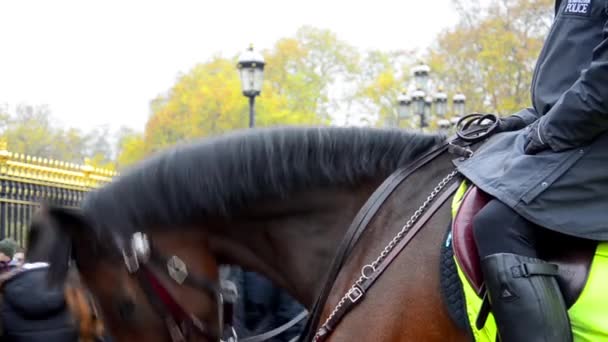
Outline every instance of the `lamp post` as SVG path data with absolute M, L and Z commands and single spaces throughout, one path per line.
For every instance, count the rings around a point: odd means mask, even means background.
M 419 116 L 419 125 L 421 130 L 429 126 L 429 121 L 433 118 L 437 118 L 437 124 L 441 130 L 448 131 L 451 126 L 456 124 L 461 117 L 465 115 L 465 106 L 466 98 L 464 94 L 460 93 L 455 94 L 452 99 L 453 105 L 453 112 L 452 119 L 447 119 L 448 113 L 448 105 L 449 99 L 448 94 L 444 91 L 442 85 L 436 88 L 433 86 L 436 82 L 431 85 L 430 78 L 430 67 L 423 62 L 411 69 L 416 91 L 411 94 L 408 106 L 406 100 L 407 96 L 404 90 L 398 97 L 397 101 L 399 105 L 399 115 L 400 119 L 410 116 Z M 409 107 L 412 107 L 411 113 Z
M 440 129 L 444 131 L 449 129 L 450 125 L 450 121 L 444 118 L 447 113 L 447 109 L 448 97 L 441 87 L 440 87 L 438 91 L 433 98 L 433 103 L 435 110 L 436 115 L 439 119 L 437 123 Z
M 427 121 L 430 117 L 431 113 L 432 99 L 426 96 L 429 86 L 429 81 L 430 67 L 423 63 L 421 63 L 412 69 L 412 73 L 417 90 L 412 95 L 412 101 L 416 110 L 416 114 L 420 116 L 420 129 L 424 130 L 428 125 Z
M 419 116 L 420 120 L 419 118 L 420 129 L 423 130 L 425 123 L 424 117 L 425 113 L 425 107 L 426 107 L 425 103 L 426 95 L 424 91 L 419 89 L 412 93 L 412 102 L 414 110 L 414 114 Z
M 414 78 L 415 82 L 416 88 L 424 91 L 428 91 L 429 81 L 430 67 L 423 63 L 421 63 L 412 69 L 412 74 Z
M 249 127 L 252 128 L 255 126 L 255 114 L 254 109 L 256 96 L 260 95 L 262 89 L 264 65 L 265 65 L 264 58 L 260 53 L 253 50 L 253 46 L 250 46 L 246 51 L 241 54 L 238 61 L 237 67 L 239 71 L 243 95 L 249 98 Z
M 406 90 L 403 90 L 397 98 L 398 106 L 398 110 L 397 127 L 401 126 L 400 125 L 400 120 L 408 118 L 410 115 L 410 109 L 412 101 L 412 99 L 408 94 L 407 96 Z
M 452 124 L 455 126 L 461 118 L 465 115 L 465 111 L 466 97 L 463 93 L 458 93 L 453 96 L 452 100 L 453 104 L 454 117 L 452 119 Z
M 429 120 L 431 119 L 432 115 L 432 108 L 433 100 L 431 96 L 427 96 L 425 99 L 424 106 L 424 114 L 421 123 L 421 128 L 424 128 L 429 126 Z

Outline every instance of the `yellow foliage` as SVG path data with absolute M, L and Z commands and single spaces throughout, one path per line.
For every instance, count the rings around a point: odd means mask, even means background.
M 510 1 L 493 1 L 484 12 L 474 7 L 462 11 L 463 20 L 455 27 L 440 34 L 436 43 L 429 53 L 430 66 L 436 76 L 443 80 L 449 91 L 463 91 L 467 97 L 467 107 L 473 111 L 482 111 L 509 114 L 531 105 L 529 90 L 534 65 L 536 60 L 553 14 L 553 0 L 510 0 Z

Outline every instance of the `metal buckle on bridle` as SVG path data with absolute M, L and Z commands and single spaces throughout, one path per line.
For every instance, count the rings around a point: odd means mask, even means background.
M 147 237 L 144 233 L 140 232 L 135 232 L 132 236 L 127 248 L 122 249 L 122 253 L 125 263 L 127 269 L 129 273 L 134 273 L 138 271 L 140 264 L 145 264 L 148 260 L 150 256 L 150 245 Z

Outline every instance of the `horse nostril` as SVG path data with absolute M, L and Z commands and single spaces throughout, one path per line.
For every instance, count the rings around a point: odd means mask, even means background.
M 129 320 L 133 318 L 133 315 L 135 310 L 135 306 L 133 302 L 129 300 L 124 300 L 126 301 L 121 301 L 118 305 L 118 312 L 122 320 Z

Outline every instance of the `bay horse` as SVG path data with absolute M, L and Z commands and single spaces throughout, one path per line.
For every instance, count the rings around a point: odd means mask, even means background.
M 98 342 L 102 341 L 106 338 L 103 323 L 100 317 L 95 311 L 95 306 L 92 301 L 93 300 L 87 289 L 81 282 L 77 271 L 71 266 L 64 282 L 54 285 L 59 286 L 65 296 L 65 304 L 71 317 L 74 328 L 80 342 Z M 52 248 L 55 247 L 56 232 L 50 227 L 47 216 L 40 214 L 47 210 L 43 209 L 35 213 L 29 226 L 27 233 L 26 256 L 25 261 L 30 263 L 41 262 L 49 262 Z M 16 268 L 1 275 L 1 279 L 2 283 L 19 274 L 24 269 L 20 268 Z M 57 320 L 57 317 L 47 317 L 48 320 Z M 49 288 L 49 291 L 55 291 L 55 288 Z M 40 320 L 41 316 L 34 319 Z
M 220 340 L 224 335 L 222 295 L 217 268 L 219 264 L 233 264 L 265 275 L 311 310 L 322 291 L 335 256 L 349 226 L 363 205 L 387 177 L 444 141 L 445 137 L 387 129 L 359 128 L 301 128 L 284 127 L 241 131 L 177 146 L 141 162 L 108 185 L 89 194 L 80 211 L 49 207 L 44 214 L 53 222 L 57 237 L 52 262 L 52 281 L 63 281 L 70 259 L 76 264 L 82 279 L 97 299 L 107 327 L 116 341 L 155 341 Z M 364 299 L 335 328 L 327 341 L 466 341 L 470 339 L 450 318 L 440 296 L 439 274 L 440 250 L 450 217 L 449 204 L 444 204 L 367 292 Z M 443 178 L 454 169 L 451 155 L 443 154 L 410 176 L 389 195 L 368 223 L 358 242 L 341 265 L 313 330 L 320 327 L 362 273 L 362 267 L 376 259 Z

